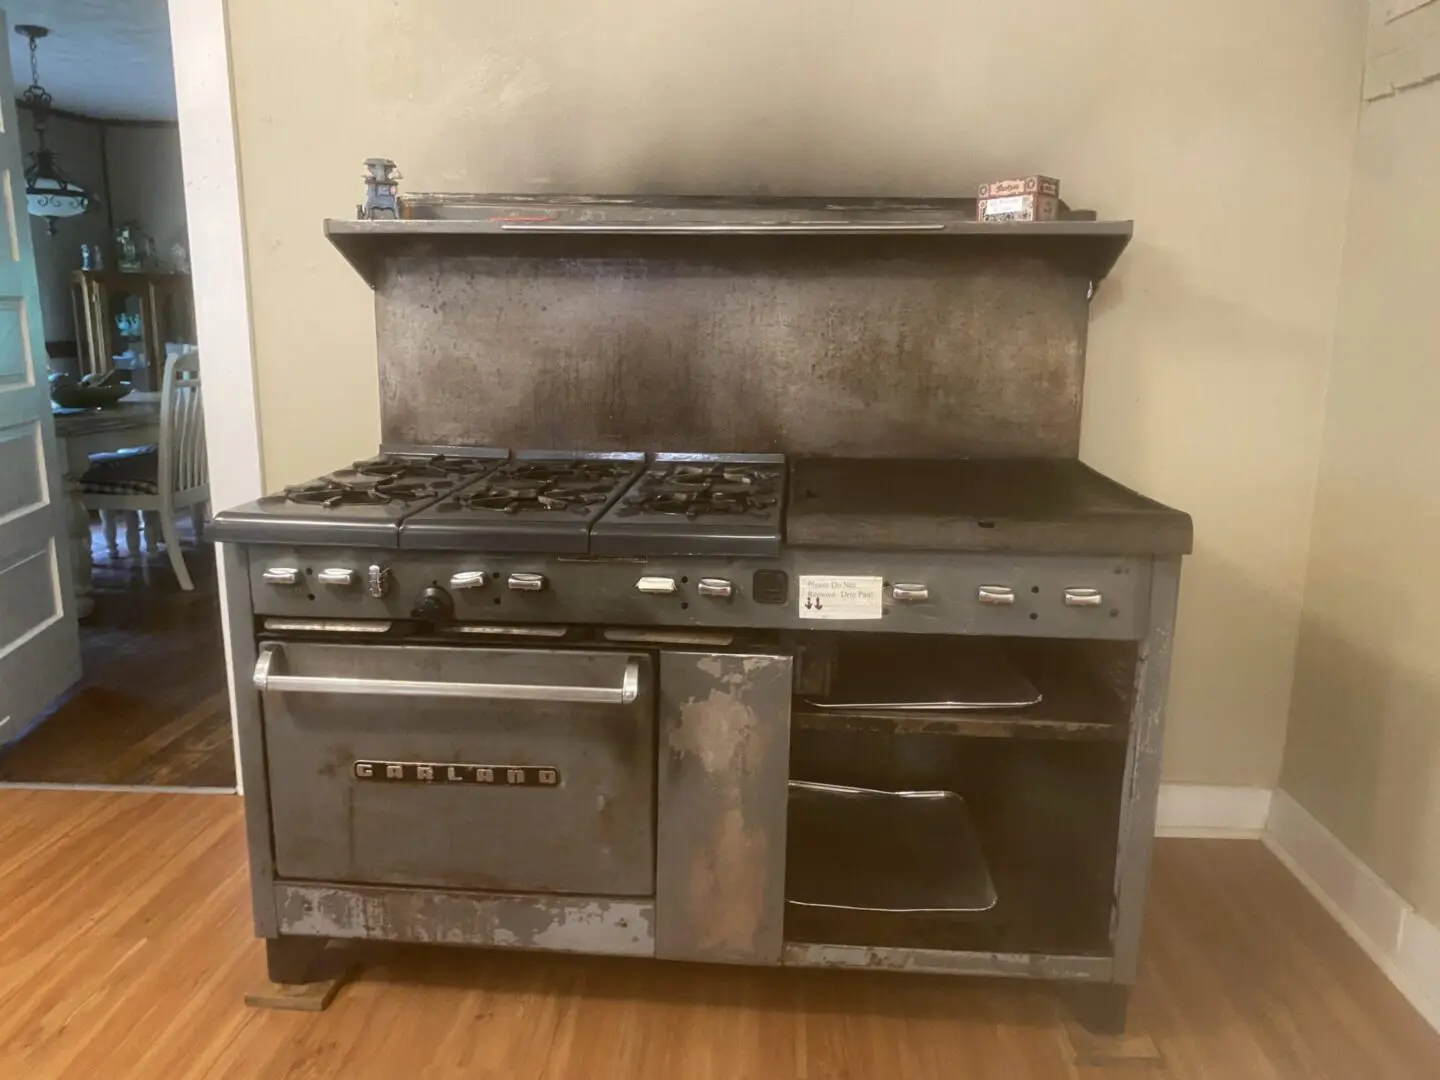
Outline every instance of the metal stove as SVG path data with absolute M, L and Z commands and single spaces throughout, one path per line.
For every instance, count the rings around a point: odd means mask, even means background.
M 316 949 L 334 937 L 468 944 L 737 963 L 1044 977 L 1084 988 L 1093 1026 L 1115 1026 L 1135 978 L 1180 556 L 1190 548 L 1190 520 L 1075 461 L 1084 302 L 1129 235 L 1124 222 L 976 226 L 971 206 L 844 201 L 620 200 L 402 196 L 397 219 L 327 223 L 331 238 L 378 289 L 384 453 L 216 516 L 210 535 L 222 542 L 257 927 L 276 981 L 303 981 Z M 934 411 L 959 354 L 969 390 L 990 387 L 997 413 Z M 899 400 L 875 404 L 876 343 L 892 348 Z M 535 377 L 556 380 L 519 408 L 509 388 Z M 869 427 L 886 456 L 855 454 Z M 1028 313 L 1015 332 L 1003 286 Z M 460 395 L 480 426 L 456 430 Z M 1015 384 L 1013 357 L 1044 368 Z M 1048 335 L 1021 348 L 1002 341 L 1015 333 Z

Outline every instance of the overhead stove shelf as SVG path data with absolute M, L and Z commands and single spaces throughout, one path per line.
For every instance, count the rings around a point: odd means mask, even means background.
M 798 244 L 822 245 L 825 256 L 835 259 L 934 252 L 934 246 L 984 257 L 1036 257 L 1098 282 L 1110 272 L 1133 233 L 1132 221 L 1097 221 L 1072 213 L 1070 219 L 1031 223 L 983 223 L 975 221 L 974 199 L 935 200 L 659 198 L 415 195 L 402 197 L 400 220 L 326 220 L 325 234 L 372 287 L 383 259 L 396 256 L 495 255 L 533 254 L 549 257 L 600 257 L 684 254 L 692 256 L 742 246 L 766 250 L 781 242 L 791 251 Z

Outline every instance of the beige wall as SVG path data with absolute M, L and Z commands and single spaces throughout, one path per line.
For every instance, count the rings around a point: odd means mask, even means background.
M 527 7 L 463 0 L 398 5 L 384 0 L 244 0 L 229 12 L 267 484 L 295 481 L 374 449 L 378 428 L 370 294 L 321 238 L 320 219 L 352 210 L 364 156 L 395 157 L 411 190 L 529 190 L 920 194 L 969 194 L 978 180 L 1040 169 L 1061 177 L 1070 202 L 1137 221 L 1137 239 L 1097 298 L 1091 342 L 1084 454 L 1092 463 L 1196 515 L 1198 548 L 1186 571 L 1166 770 L 1170 779 L 1270 785 L 1278 774 L 1298 622 L 1362 56 L 1363 14 L 1359 0 L 1235 0 L 1179 5 L 1134 0 L 870 4 L 821 2 L 552 3 Z
M 1364 105 L 1359 129 L 1335 347 L 1291 720 L 1281 785 L 1431 921 L 1440 921 L 1440 216 L 1435 209 L 1434 184 L 1440 165 L 1440 84 L 1431 82 Z M 1440 41 L 1440 7 L 1427 13 L 1429 35 Z
M 171 249 L 177 243 L 187 244 L 183 177 L 178 129 L 174 127 L 146 127 L 112 126 L 107 129 L 106 138 L 110 169 L 110 192 L 114 218 L 117 224 L 137 219 L 155 243 L 155 254 L 166 266 L 172 263 Z

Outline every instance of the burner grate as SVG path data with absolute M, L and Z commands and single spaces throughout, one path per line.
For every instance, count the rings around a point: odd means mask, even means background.
M 620 517 L 649 514 L 692 518 L 739 515 L 769 518 L 779 503 L 780 469 L 739 463 L 705 464 L 682 464 L 649 471 L 624 500 L 618 511 Z
M 591 508 L 608 502 L 618 485 L 632 475 L 634 466 L 629 463 L 581 460 L 560 462 L 532 461 L 513 462 L 500 468 L 479 484 L 441 504 L 439 510 L 449 512 L 469 510 L 514 515 L 524 512 L 564 512 L 587 514 Z
M 327 509 L 349 506 L 377 506 L 410 502 L 438 496 L 441 491 L 424 483 L 383 480 L 368 484 L 349 483 L 334 477 L 285 488 L 282 495 L 285 500 L 294 503 L 320 506 Z
M 440 455 L 409 457 L 384 454 L 375 457 L 354 462 L 350 468 L 336 471 L 331 478 L 350 484 L 362 483 L 368 481 L 443 481 L 452 485 L 488 471 L 493 465 L 493 461 Z

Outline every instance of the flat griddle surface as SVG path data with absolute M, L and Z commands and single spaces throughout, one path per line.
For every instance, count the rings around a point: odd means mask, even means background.
M 898 549 L 1070 554 L 1187 554 L 1192 548 L 1192 525 L 1189 516 L 1137 493 L 1074 459 L 893 459 L 801 458 L 793 460 L 785 538 L 790 546 L 848 547 L 885 547 Z

